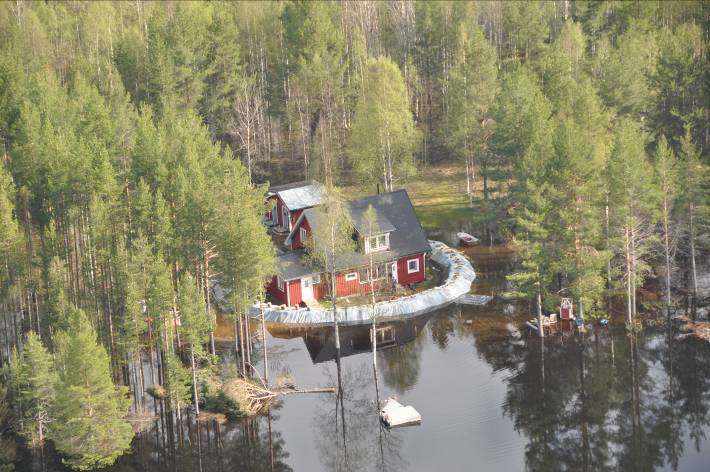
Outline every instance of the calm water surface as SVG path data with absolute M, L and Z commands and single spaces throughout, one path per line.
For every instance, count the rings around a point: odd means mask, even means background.
M 306 394 L 286 396 L 268 416 L 224 424 L 202 424 L 186 423 L 185 444 L 172 450 L 155 428 L 134 441 L 133 453 L 122 458 L 111 471 L 273 471 L 384 471 L 653 470 L 708 471 L 710 462 L 710 344 L 651 327 L 633 339 L 627 336 L 622 325 L 589 333 L 584 338 L 564 329 L 543 342 L 523 329 L 528 306 L 499 302 L 486 307 L 451 307 L 415 319 L 383 325 L 382 344 L 377 353 L 377 383 L 373 371 L 368 327 L 348 327 L 341 330 L 342 358 L 336 360 L 331 329 L 291 331 L 272 327 L 267 337 L 271 376 L 290 375 L 300 387 L 340 386 L 342 394 Z M 509 262 L 506 256 L 481 249 L 471 252 L 479 277 L 473 292 L 488 293 L 502 290 Z M 379 426 L 376 401 L 396 394 L 402 403 L 414 405 L 423 417 L 422 425 L 389 431 Z M 27 456 L 20 470 L 42 470 L 40 459 Z M 62 470 L 51 454 L 46 454 L 46 470 Z M 231 355 L 229 341 L 220 345 L 227 358 Z

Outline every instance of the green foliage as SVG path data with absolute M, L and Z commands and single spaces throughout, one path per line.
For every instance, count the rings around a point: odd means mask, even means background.
M 325 190 L 325 195 L 320 206 L 314 208 L 313 220 L 309 221 L 311 225 L 311 233 L 305 244 L 308 253 L 303 257 L 307 264 L 318 270 L 327 272 L 332 278 L 339 266 L 340 258 L 356 249 L 353 239 L 354 228 L 350 213 L 346 207 L 342 193 L 337 187 L 330 187 Z
M 159 398 L 165 399 L 169 410 L 179 410 L 190 403 L 191 395 L 190 384 L 191 386 L 191 378 L 190 371 L 184 366 L 179 358 L 172 352 L 165 353 L 165 380 L 162 394 Z M 154 396 L 159 392 L 155 391 Z
M 524 264 L 514 279 L 520 296 L 530 297 L 540 286 L 548 304 L 555 302 L 558 281 L 591 310 L 603 295 L 605 264 L 613 254 L 610 285 L 635 289 L 651 272 L 659 209 L 665 206 L 670 228 L 678 231 L 678 262 L 706 256 L 710 219 L 708 179 L 705 16 L 702 2 L 414 2 L 363 4 L 289 1 L 285 2 L 125 3 L 4 2 L 0 12 L 0 326 L 13 326 L 18 306 L 22 309 L 22 330 L 33 329 L 56 351 L 60 374 L 66 376 L 64 348 L 70 344 L 65 335 L 50 336 L 73 326 L 76 309 L 84 310 L 111 358 L 115 376 L 125 364 L 129 382 L 138 394 L 137 364 L 156 350 L 174 353 L 174 307 L 188 314 L 182 335 L 200 351 L 204 338 L 206 288 L 216 280 L 231 293 L 237 315 L 259 297 L 275 270 L 275 250 L 262 223 L 264 187 L 251 184 L 317 178 L 331 184 L 356 180 L 371 193 L 379 181 L 388 190 L 405 184 L 430 229 L 456 221 L 471 225 L 493 241 L 511 237 Z M 316 237 L 309 258 L 319 270 L 333 269 L 338 255 L 352 250 L 352 226 L 335 206 L 323 212 L 334 231 Z M 65 406 L 63 428 L 84 428 L 83 410 Z M 244 148 L 241 107 L 250 107 L 250 152 Z M 184 385 L 184 367 L 171 358 L 171 385 Z M 427 167 L 440 161 L 452 172 L 434 183 Z M 13 406 L 28 378 L 20 374 L 8 387 Z M 83 453 L 68 433 L 62 446 L 76 459 Z M 203 385 L 212 373 L 202 361 L 197 375 Z M 178 276 L 193 278 L 183 296 Z M 452 177 L 466 175 L 467 195 Z M 645 136 L 666 137 L 668 148 L 660 140 L 649 145 Z M 407 182 L 416 168 L 427 177 Z M 87 455 L 100 448 L 87 441 Z M 249 159 L 248 173 L 238 159 Z M 20 355 L 11 361 L 19 369 Z
M 72 315 L 68 330 L 57 333 L 55 342 L 59 380 L 51 413 L 54 420 L 48 435 L 64 458 L 66 465 L 78 470 L 87 470 L 110 465 L 129 448 L 133 435 L 131 425 L 123 419 L 130 405 L 126 387 L 117 387 L 112 383 L 107 352 L 97 341 L 95 332 L 82 310 L 77 310 Z
M 180 315 L 180 331 L 182 342 L 189 344 L 198 356 L 203 354 L 203 345 L 208 339 L 209 332 L 213 330 L 215 321 L 208 316 L 203 295 L 196 284 L 194 279 L 188 274 L 184 274 L 181 278 L 179 288 L 178 306 Z
M 51 414 L 55 398 L 55 390 L 57 382 L 57 376 L 54 366 L 52 357 L 34 332 L 30 332 L 27 337 L 22 354 L 15 362 L 10 374 L 16 393 L 15 403 L 23 413 L 23 420 L 19 432 L 31 448 L 42 447 L 49 426 L 53 420 Z
M 225 392 L 225 391 L 221 389 L 212 394 L 203 397 L 205 410 L 226 414 L 230 419 L 234 419 L 248 415 L 242 408 L 237 400 Z
M 15 470 L 16 446 L 15 440 L 12 435 L 13 429 L 13 416 L 9 406 L 7 390 L 4 384 L 0 383 L 0 472 L 9 472 Z
M 405 84 L 397 65 L 387 58 L 380 57 L 369 61 L 365 72 L 364 87 L 357 105 L 348 144 L 348 156 L 359 179 L 364 183 L 381 182 L 386 190 L 393 190 L 396 181 L 400 184 L 415 172 L 414 156 L 415 148 L 418 139 L 409 105 Z

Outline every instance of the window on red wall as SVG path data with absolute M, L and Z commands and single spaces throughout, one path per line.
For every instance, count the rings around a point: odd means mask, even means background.
M 279 290 L 284 291 L 284 281 L 281 277 L 277 275 L 277 285 Z
M 419 260 L 418 258 L 416 259 L 411 259 L 407 261 L 408 273 L 414 273 L 419 272 Z
M 305 228 L 301 227 L 299 232 L 300 234 L 300 240 L 302 245 L 304 245 L 307 237 L 307 232 Z

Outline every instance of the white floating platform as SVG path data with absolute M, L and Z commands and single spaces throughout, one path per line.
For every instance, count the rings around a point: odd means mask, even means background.
M 395 398 L 390 397 L 385 403 L 380 412 L 380 417 L 383 423 L 384 423 L 389 427 L 416 425 L 421 423 L 421 416 L 413 406 L 404 406 L 398 402 Z

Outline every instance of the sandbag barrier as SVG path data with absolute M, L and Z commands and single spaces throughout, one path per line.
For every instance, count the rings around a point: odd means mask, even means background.
M 474 269 L 468 259 L 460 252 L 439 241 L 430 240 L 431 251 L 430 259 L 447 272 L 447 276 L 443 284 L 421 292 L 392 300 L 377 302 L 376 307 L 377 319 L 383 321 L 414 316 L 446 306 L 470 291 L 470 287 L 476 276 Z M 333 324 L 333 311 L 326 308 L 305 308 L 285 307 L 266 303 L 263 306 L 265 322 L 272 323 L 306 326 L 319 326 Z M 372 322 L 373 310 L 370 304 L 351 307 L 341 307 L 337 309 L 339 323 L 343 325 L 352 325 Z M 260 304 L 254 304 L 248 314 L 255 319 L 261 319 Z

